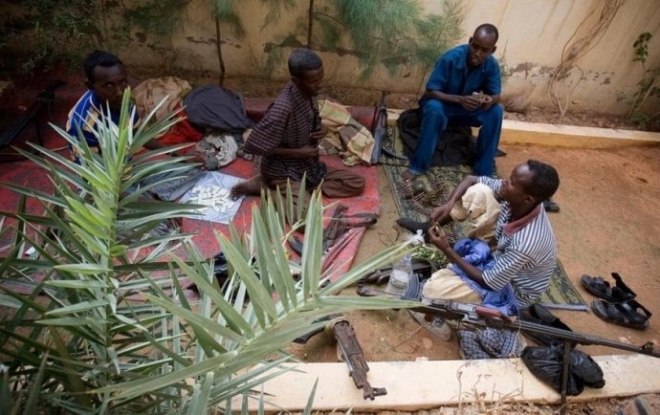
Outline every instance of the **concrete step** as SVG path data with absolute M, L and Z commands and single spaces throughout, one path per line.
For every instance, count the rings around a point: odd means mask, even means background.
M 356 388 L 344 363 L 313 363 L 296 365 L 295 369 L 275 378 L 264 385 L 263 391 L 270 395 L 265 409 L 298 412 L 305 408 L 314 383 L 318 381 L 313 407 L 317 411 L 335 411 L 372 412 L 390 410 L 411 411 L 473 403 L 521 402 L 526 403 L 556 404 L 560 402 L 560 395 L 547 385 L 537 380 L 519 359 L 495 359 L 464 361 L 369 362 L 368 379 L 372 387 L 385 387 L 388 395 L 376 397 L 373 401 L 363 399 L 362 391 Z M 606 384 L 602 389 L 585 388 L 583 393 L 575 397 L 568 397 L 569 403 L 604 398 L 632 396 L 645 393 L 660 393 L 660 359 L 642 355 L 620 355 L 599 356 L 593 357 L 603 370 Z M 258 402 L 251 401 L 250 411 L 258 410 Z

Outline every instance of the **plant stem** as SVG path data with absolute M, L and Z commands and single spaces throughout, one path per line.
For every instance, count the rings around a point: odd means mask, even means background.
M 312 36 L 313 28 L 314 3 L 314 0 L 309 0 L 308 20 L 307 41 L 307 49 L 311 49 Z
M 219 63 L 220 71 L 218 82 L 221 87 L 224 83 L 225 75 L 225 66 L 222 53 L 222 40 L 220 26 L 220 20 L 217 15 L 215 18 L 216 42 L 216 49 Z

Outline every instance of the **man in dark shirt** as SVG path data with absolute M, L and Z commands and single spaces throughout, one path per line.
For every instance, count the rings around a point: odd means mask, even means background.
M 232 190 L 232 197 L 244 195 L 259 195 L 262 187 L 286 189 L 287 179 L 291 184 L 293 194 L 297 194 L 304 175 L 307 189 L 312 189 L 319 186 L 325 196 L 333 198 L 351 197 L 361 194 L 366 184 L 363 177 L 343 169 L 336 169 L 326 166 L 319 158 L 319 144 L 328 129 L 322 125 L 315 97 L 319 92 L 324 73 L 322 60 L 312 51 L 305 49 L 297 49 L 289 56 L 288 65 L 291 79 L 246 140 L 243 152 L 261 156 L 260 175 L 245 182 L 237 184 Z
M 429 168 L 440 137 L 450 123 L 457 125 L 480 127 L 477 144 L 477 157 L 473 166 L 473 173 L 478 176 L 492 176 L 494 172 L 494 159 L 500 139 L 503 111 L 500 105 L 501 77 L 498 63 L 492 55 L 495 51 L 498 38 L 497 28 L 490 24 L 482 24 L 475 31 L 468 44 L 462 45 L 448 51 L 438 60 L 426 86 L 426 91 L 420 100 L 420 106 L 422 117 L 421 134 L 408 168 L 403 177 L 408 180 L 426 172 Z

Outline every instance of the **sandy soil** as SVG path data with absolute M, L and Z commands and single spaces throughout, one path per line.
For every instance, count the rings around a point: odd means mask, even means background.
M 660 209 L 660 174 L 657 170 L 660 148 L 636 147 L 611 150 L 573 149 L 521 146 L 504 146 L 508 156 L 497 159 L 498 171 L 503 175 L 512 170 L 514 166 L 531 158 L 542 160 L 555 166 L 560 173 L 561 185 L 554 199 L 561 206 L 561 212 L 549 215 L 557 240 L 560 258 L 569 276 L 588 304 L 595 298 L 578 286 L 581 274 L 599 275 L 611 281 L 610 272 L 619 272 L 625 281 L 637 294 L 637 300 L 655 314 L 660 313 L 657 300 L 660 293 L 660 226 L 656 216 Z M 443 342 L 424 329 L 403 310 L 392 311 L 358 311 L 347 316 L 352 323 L 368 361 L 412 361 L 419 358 L 438 359 L 459 359 L 457 341 Z M 554 312 L 574 330 L 611 339 L 640 345 L 648 341 L 660 344 L 660 323 L 651 317 L 647 330 L 639 331 L 605 322 L 590 312 L 561 310 Z M 386 247 L 405 238 L 406 234 L 395 223 L 398 215 L 387 180 L 381 168 L 377 167 L 380 194 L 382 203 L 379 221 L 367 231 L 354 263 L 359 264 Z M 329 362 L 337 360 L 335 345 L 329 335 L 319 335 L 304 345 L 294 345 L 289 349 L 303 360 L 315 362 Z M 604 401 L 574 408 L 577 413 L 610 413 L 622 403 L 618 401 Z M 578 346 L 591 355 L 621 354 L 625 352 L 600 346 Z M 345 290 L 345 294 L 355 294 L 355 286 Z M 588 409 L 592 405 L 605 405 L 606 411 L 603 407 Z
M 561 206 L 561 211 L 550 216 L 557 240 L 560 259 L 571 279 L 581 292 L 586 302 L 590 304 L 594 297 L 578 286 L 581 274 L 599 275 L 611 281 L 610 272 L 619 272 L 625 281 L 637 294 L 637 300 L 652 312 L 658 313 L 657 299 L 660 294 L 660 225 L 655 217 L 660 208 L 660 174 L 656 171 L 660 148 L 628 148 L 613 150 L 569 149 L 538 147 L 509 146 L 504 148 L 509 154 L 497 160 L 499 174 L 505 174 L 518 164 L 532 158 L 548 162 L 557 168 L 561 176 L 561 186 L 554 199 Z M 459 358 L 456 342 L 442 342 L 424 330 L 404 311 L 360 311 L 350 316 L 369 360 L 414 360 L 422 356 L 431 359 L 448 359 Z M 379 222 L 367 230 L 354 264 L 362 262 L 386 247 L 405 238 L 406 234 L 395 223 L 398 215 L 387 180 L 382 169 L 378 168 L 379 189 L 382 203 Z M 638 344 L 650 341 L 660 344 L 660 324 L 652 317 L 648 328 L 644 331 L 621 327 L 603 321 L 590 312 L 560 310 L 555 313 L 577 331 L 582 331 L 616 340 Z M 335 352 L 327 338 L 319 336 L 304 346 L 296 346 L 301 355 L 312 361 L 331 361 L 335 359 Z M 604 347 L 580 347 L 593 355 L 621 353 Z M 352 295 L 356 289 L 350 288 L 347 293 Z

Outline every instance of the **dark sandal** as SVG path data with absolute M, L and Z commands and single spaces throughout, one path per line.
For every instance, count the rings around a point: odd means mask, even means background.
M 642 330 L 646 329 L 648 325 L 648 321 L 653 314 L 635 300 L 631 300 L 623 302 L 613 303 L 602 300 L 594 300 L 592 303 L 592 309 L 597 316 L 607 322 L 613 323 L 622 326 Z
M 610 283 L 598 276 L 594 277 L 587 275 L 582 275 L 580 281 L 582 285 L 587 291 L 593 295 L 611 302 L 620 302 L 629 300 L 635 298 L 636 294 L 624 283 L 621 276 L 617 273 L 613 271 L 612 276 L 616 283 L 614 287 L 611 287 Z

